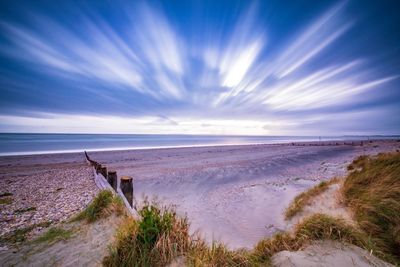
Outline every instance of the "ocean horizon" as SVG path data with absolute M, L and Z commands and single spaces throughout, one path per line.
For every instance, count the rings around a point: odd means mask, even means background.
M 313 141 L 333 141 L 356 140 L 383 139 L 395 139 L 400 137 L 396 135 L 355 135 L 333 136 L 275 136 L 233 135 L 196 135 L 174 134 L 75 134 L 53 133 L 0 133 L 0 156 L 40 154 L 61 153 L 70 153 L 86 151 L 100 151 L 119 150 L 142 149 L 167 148 L 184 147 L 209 146 L 234 145 L 267 144 Z

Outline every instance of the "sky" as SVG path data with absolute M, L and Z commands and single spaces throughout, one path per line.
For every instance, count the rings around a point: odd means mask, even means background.
M 376 0 L 333 1 L 281 0 L 260 1 L 214 0 L 193 1 L 185 0 L 145 1 L 75 1 L 71 0 L 45 1 L 1 0 L 0 5 L 0 132 L 75 133 L 200 134 L 279 135 L 327 135 L 400 134 L 400 30 L 399 1 Z

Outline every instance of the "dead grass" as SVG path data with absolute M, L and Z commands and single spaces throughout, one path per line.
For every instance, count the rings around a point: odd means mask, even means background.
M 334 184 L 339 182 L 339 179 L 335 178 L 332 179 L 328 181 L 323 181 L 319 183 L 319 184 L 304 192 L 303 192 L 297 196 L 295 198 L 288 207 L 285 212 L 285 219 L 288 220 L 303 210 L 305 206 L 310 204 L 312 199 L 316 196 L 319 195 L 328 189 L 330 185 Z
M 382 258 L 389 260 L 393 263 L 400 265 L 400 153 L 387 153 L 371 157 L 362 156 L 353 161 L 351 165 L 351 170 L 343 185 L 342 191 L 345 203 L 350 207 L 360 228 L 368 234 L 371 240 L 377 248 L 376 255 Z

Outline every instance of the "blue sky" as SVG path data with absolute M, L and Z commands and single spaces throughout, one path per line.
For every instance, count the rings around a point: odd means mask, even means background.
M 400 17 L 397 13 L 400 7 L 399 1 L 356 0 L 352 1 L 218 1 L 189 1 L 168 0 L 162 1 L 0 1 L 0 132 L 136 133 L 151 133 L 293 135 L 400 134 Z

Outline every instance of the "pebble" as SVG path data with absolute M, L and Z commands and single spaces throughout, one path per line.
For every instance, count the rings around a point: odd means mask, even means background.
M 98 189 L 95 184 L 92 169 L 88 166 L 82 165 L 78 167 L 67 169 L 53 168 L 43 165 L 41 170 L 32 174 L 24 175 L 12 173 L 12 175 L 4 174 L 0 175 L 0 183 L 1 193 L 6 192 L 12 193 L 13 203 L 0 206 L 0 237 L 18 229 L 21 229 L 33 225 L 48 222 L 57 223 L 67 220 L 79 211 L 84 209 L 97 193 Z M 28 208 L 26 207 L 35 207 L 37 210 L 18 213 L 15 210 Z M 32 232 L 42 231 L 42 226 Z M 62 188 L 61 191 L 56 189 Z

